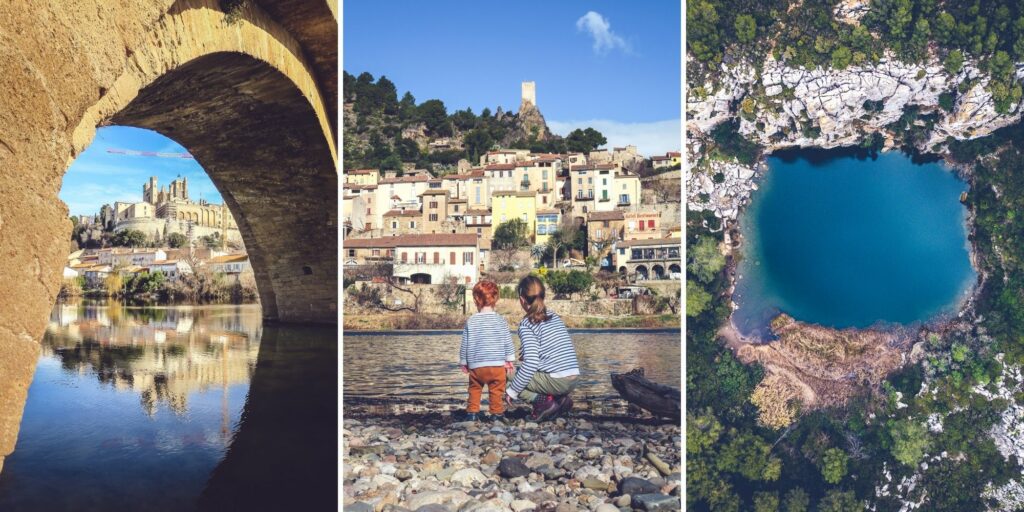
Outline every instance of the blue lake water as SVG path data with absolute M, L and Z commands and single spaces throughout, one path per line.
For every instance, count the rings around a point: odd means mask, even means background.
M 871 326 L 877 324 L 911 324 L 953 311 L 970 292 L 977 276 L 969 261 L 966 220 L 967 210 L 958 200 L 968 186 L 940 163 L 914 163 L 907 155 L 894 151 L 880 154 L 876 159 L 858 158 L 846 152 L 803 151 L 768 158 L 769 169 L 740 221 L 744 242 L 735 297 L 739 307 L 732 319 L 743 334 L 765 336 L 767 322 L 781 311 L 803 321 L 840 328 Z

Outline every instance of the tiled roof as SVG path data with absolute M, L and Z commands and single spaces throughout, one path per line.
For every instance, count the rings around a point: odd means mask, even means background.
M 390 237 L 374 238 L 348 239 L 343 240 L 342 245 L 344 249 L 355 248 L 394 248 L 399 237 L 395 236 L 388 236 Z
M 390 210 L 382 216 L 387 217 L 418 217 L 422 215 L 421 212 L 414 210 Z
M 415 183 L 426 182 L 430 180 L 429 176 L 422 174 L 416 174 L 418 175 L 406 176 L 384 179 L 379 182 L 379 184 L 388 184 L 411 183 Z
M 397 239 L 395 243 L 395 247 L 423 247 L 446 246 L 477 246 L 477 237 L 476 233 L 464 234 L 440 233 L 442 234 L 410 234 L 393 237 Z
M 620 220 L 624 220 L 624 215 L 622 211 L 618 210 L 613 210 L 611 211 L 606 211 L 590 212 L 588 216 L 588 221 L 601 221 Z
M 660 239 L 627 240 L 618 242 L 618 247 L 628 247 L 651 246 L 676 245 L 681 246 L 681 238 L 662 238 Z
M 570 167 L 570 171 L 576 171 L 599 170 L 608 170 L 616 168 L 614 164 L 589 164 L 587 165 L 579 165 Z
M 249 256 L 246 254 L 233 254 L 231 255 L 227 255 L 219 256 L 211 258 L 206 262 L 210 263 L 229 263 L 247 261 Z
M 489 164 L 484 169 L 488 171 L 499 170 L 513 170 L 517 167 L 516 164 Z
M 493 192 L 492 196 L 511 196 L 509 195 L 520 197 L 535 197 L 537 193 L 536 191 L 518 191 L 504 190 L 502 191 L 497 191 Z

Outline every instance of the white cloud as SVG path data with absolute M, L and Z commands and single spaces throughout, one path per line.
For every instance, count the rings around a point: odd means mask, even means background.
M 661 155 L 670 151 L 679 151 L 681 146 L 681 123 L 679 119 L 637 123 L 625 123 L 609 120 L 569 121 L 548 121 L 548 125 L 553 133 L 564 136 L 576 128 L 584 129 L 590 126 L 602 133 L 607 139 L 606 147 L 621 147 L 632 144 L 637 146 L 638 152 L 646 156 Z
M 623 38 L 612 31 L 610 22 L 599 13 L 593 11 L 589 11 L 577 20 L 576 24 L 578 31 L 585 31 L 593 38 L 593 51 L 598 54 L 603 54 L 615 49 L 620 49 L 626 53 L 630 53 L 630 46 Z

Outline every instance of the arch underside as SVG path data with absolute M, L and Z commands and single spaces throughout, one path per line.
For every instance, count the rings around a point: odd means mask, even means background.
M 156 130 L 186 146 L 208 172 L 234 215 L 249 252 L 267 318 L 300 322 L 336 322 L 337 270 L 337 161 L 333 115 L 336 96 L 336 3 L 332 0 L 255 0 L 245 3 L 230 23 L 220 10 L 220 0 L 138 0 L 131 2 L 76 0 L 72 2 L 0 2 L 0 76 L 5 92 L 0 101 L 0 187 L 4 192 L 0 207 L 0 284 L 0 448 L 0 461 L 13 450 L 43 331 L 58 293 L 71 229 L 66 206 L 58 199 L 63 174 L 72 160 L 91 142 L 97 125 L 116 123 Z
M 186 147 L 208 173 L 233 214 L 245 242 L 255 274 L 265 318 L 274 320 L 330 322 L 336 320 L 337 176 L 334 161 L 317 116 L 306 99 L 287 77 L 264 63 L 241 53 L 225 52 L 199 57 L 165 74 L 140 91 L 139 95 L 109 120 L 113 123 L 156 130 Z

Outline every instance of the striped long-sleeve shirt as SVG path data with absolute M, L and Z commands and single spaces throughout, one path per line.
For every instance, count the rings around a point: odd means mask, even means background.
M 536 325 L 526 317 L 519 324 L 518 333 L 521 343 L 521 363 L 515 374 L 513 381 L 505 390 L 513 399 L 526 388 L 535 372 L 545 372 L 556 378 L 579 375 L 579 369 L 576 352 L 566 326 L 558 315 L 548 310 L 549 319 Z
M 511 336 L 507 322 L 502 316 L 493 311 L 475 313 L 467 321 L 462 336 L 460 349 L 459 364 L 474 369 L 482 367 L 503 366 L 507 361 L 515 361 L 515 354 Z

